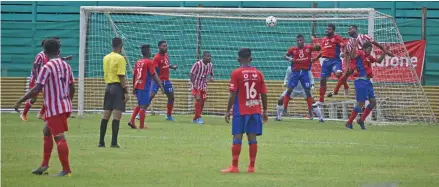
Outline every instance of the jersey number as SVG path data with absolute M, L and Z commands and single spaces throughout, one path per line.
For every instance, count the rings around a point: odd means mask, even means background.
M 257 90 L 254 88 L 255 84 L 255 82 L 251 82 L 253 83 L 250 85 L 249 85 L 250 83 L 249 82 L 245 82 L 244 85 L 246 88 L 246 99 L 249 100 L 247 99 L 252 99 L 256 98 L 257 94 Z
M 136 80 L 141 80 L 142 74 L 142 72 L 143 68 L 141 67 L 142 68 L 137 68 L 137 75 Z

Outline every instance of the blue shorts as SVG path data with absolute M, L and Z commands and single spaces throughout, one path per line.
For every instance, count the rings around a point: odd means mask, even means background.
M 162 81 L 162 84 L 165 90 L 165 92 L 166 94 L 173 93 L 173 87 L 172 83 L 168 80 L 164 81 Z M 153 81 L 151 87 L 151 92 L 155 94 L 157 93 L 160 88 L 159 87 L 155 82 L 156 81 Z
M 232 120 L 232 135 L 248 133 L 252 133 L 257 135 L 258 136 L 262 135 L 262 119 L 261 114 L 253 114 L 249 115 L 244 115 L 234 116 Z
M 307 70 L 300 70 L 296 71 L 293 71 L 288 82 L 288 88 L 294 89 L 294 88 L 298 85 L 299 79 L 303 88 L 308 89 L 311 87 L 310 82 L 309 75 L 309 71 Z
M 150 99 L 149 90 L 147 89 L 145 90 L 136 90 L 136 95 L 139 107 L 141 105 L 149 105 L 150 103 Z
M 354 82 L 356 94 L 356 98 L 357 102 L 363 102 L 369 99 L 374 99 L 375 97 L 374 93 L 374 89 L 371 81 L 369 80 L 365 80 L 359 79 L 361 80 L 355 80 Z
M 330 59 L 328 58 L 323 61 L 321 72 L 321 77 L 330 77 L 332 72 L 342 72 L 342 62 L 340 58 L 336 58 Z

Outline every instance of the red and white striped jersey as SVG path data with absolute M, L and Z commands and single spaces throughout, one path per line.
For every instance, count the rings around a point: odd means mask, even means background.
M 375 41 L 368 35 L 366 34 L 358 34 L 357 38 L 358 44 L 357 49 L 360 50 L 361 50 L 364 43 L 369 42 L 371 43 Z M 347 46 L 347 51 L 350 52 L 351 52 L 353 48 L 352 48 L 354 44 L 354 38 L 350 38 Z
M 67 63 L 59 58 L 55 58 L 57 59 L 52 59 L 48 62 L 42 67 L 37 79 L 37 84 L 41 84 L 44 86 L 43 89 L 44 104 L 47 110 L 46 117 L 50 117 L 66 113 L 72 113 L 72 104 L 71 100 L 70 95 L 69 85 L 74 83 L 71 66 Z
M 207 79 L 208 75 L 211 75 L 211 78 L 213 78 L 213 67 L 212 63 L 208 63 L 206 64 L 201 60 L 200 60 L 193 64 L 191 71 L 190 69 L 190 73 L 192 77 L 193 75 L 192 89 L 196 89 L 205 90 L 207 89 Z
M 43 65 L 49 61 L 48 57 L 45 55 L 44 51 L 41 51 L 35 56 L 32 69 L 31 76 L 31 80 L 34 79 L 36 79 L 40 70 L 42 69 L 40 68 L 44 66 Z

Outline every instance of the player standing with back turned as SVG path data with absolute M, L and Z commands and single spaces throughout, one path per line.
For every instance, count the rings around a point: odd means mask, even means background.
M 244 133 L 246 133 L 248 139 L 249 149 L 250 163 L 248 167 L 248 172 L 251 173 L 255 172 L 255 163 L 257 151 L 257 142 L 256 137 L 262 135 L 262 124 L 268 120 L 267 109 L 267 91 L 263 74 L 254 67 L 249 66 L 251 61 L 252 61 L 251 50 L 247 48 L 241 48 L 238 53 L 240 67 L 232 72 L 231 75 L 229 89 L 230 92 L 225 117 L 226 122 L 229 123 L 230 119 L 232 106 L 233 106 L 232 133 L 233 137 L 232 152 L 232 165 L 228 168 L 220 171 L 223 172 L 239 173 L 238 164 L 239 157 L 241 150 L 242 138 Z M 261 112 L 261 99 L 263 109 Z
M 14 107 L 16 111 L 22 102 L 43 91 L 44 95 L 44 105 L 47 110 L 45 114 L 46 123 L 51 135 L 53 136 L 57 146 L 58 156 L 63 169 L 57 176 L 71 176 L 71 171 L 69 163 L 69 150 L 67 142 L 63 133 L 69 130 L 67 121 L 72 111 L 72 100 L 74 96 L 74 81 L 71 66 L 60 58 L 59 59 L 60 47 L 59 40 L 51 39 L 44 41 L 44 52 L 50 60 L 42 67 L 36 80 L 36 85 L 32 89 L 16 102 Z M 46 174 L 49 167 L 48 165 L 52 148 L 46 146 L 46 138 L 45 136 L 44 149 L 44 154 L 43 161 L 40 167 L 32 171 L 33 174 L 39 175 Z M 46 153 L 46 149 L 51 151 Z

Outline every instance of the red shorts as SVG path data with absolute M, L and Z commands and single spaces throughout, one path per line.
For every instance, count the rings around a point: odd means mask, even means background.
M 61 134 L 67 131 L 68 131 L 68 126 L 67 119 L 69 118 L 70 114 L 71 113 L 64 113 L 62 114 L 46 118 L 46 123 L 52 135 L 56 135 Z
M 207 94 L 205 90 L 193 89 L 192 88 L 192 93 L 194 96 L 199 95 L 200 95 L 201 99 L 205 99 L 207 98 Z

